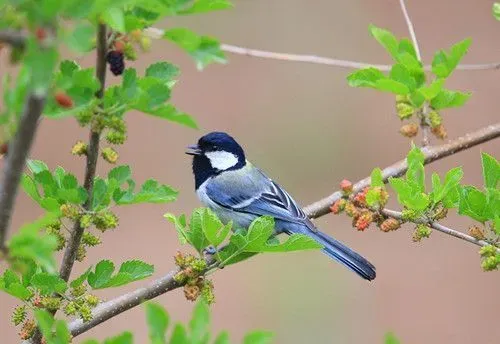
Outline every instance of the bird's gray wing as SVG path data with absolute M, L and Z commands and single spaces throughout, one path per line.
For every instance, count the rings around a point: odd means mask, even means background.
M 287 192 L 269 178 L 260 170 L 248 164 L 249 165 L 240 170 L 226 172 L 211 180 L 206 186 L 206 193 L 209 198 L 220 206 L 235 211 L 251 214 L 258 216 L 268 215 L 273 217 L 278 220 L 305 225 L 309 227 L 310 222 L 302 210 L 291 197 Z

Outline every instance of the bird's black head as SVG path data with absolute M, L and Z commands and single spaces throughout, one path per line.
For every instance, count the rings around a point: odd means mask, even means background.
M 195 184 L 196 190 L 205 181 L 209 178 L 218 174 L 224 171 L 240 169 L 245 166 L 246 160 L 244 152 L 241 146 L 229 135 L 223 132 L 212 132 L 199 139 L 196 145 L 189 146 L 186 154 L 193 155 L 193 171 L 195 178 Z

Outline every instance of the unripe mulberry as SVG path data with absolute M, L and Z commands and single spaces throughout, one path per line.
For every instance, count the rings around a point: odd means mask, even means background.
M 400 221 L 394 218 L 388 218 L 381 223 L 379 227 L 383 232 L 387 232 L 399 229 L 401 225 Z
M 485 234 L 483 229 L 475 225 L 469 227 L 468 231 L 471 236 L 478 240 L 484 240 L 485 238 Z
M 355 218 L 359 217 L 360 213 L 359 209 L 351 202 L 347 202 L 346 206 L 345 207 L 345 211 L 347 215 L 353 218 Z
M 422 240 L 420 239 L 427 238 L 428 238 L 432 232 L 432 229 L 428 226 L 423 224 L 419 224 L 416 228 L 413 234 L 413 238 L 412 238 L 414 242 L 418 242 Z
M 340 187 L 344 194 L 349 194 L 352 192 L 353 188 L 353 184 L 349 180 L 345 179 L 340 182 Z
M 404 136 L 409 138 L 414 137 L 418 134 L 419 127 L 417 124 L 413 123 L 409 123 L 409 124 L 404 125 L 400 128 L 399 132 Z
M 347 201 L 344 199 L 338 199 L 330 208 L 330 209 L 334 214 L 338 214 L 343 211 L 346 205 Z
M 15 308 L 12 315 L 12 322 L 13 322 L 15 326 L 17 326 L 23 322 L 25 320 L 27 312 L 26 310 L 26 306 L 24 305 L 22 305 Z
M 27 319 L 23 324 L 21 329 L 19 333 L 19 335 L 22 340 L 26 340 L 30 339 L 33 335 L 35 331 L 36 327 L 36 324 L 34 320 L 32 319 Z
M 354 220 L 354 226 L 357 230 L 362 231 L 369 227 L 373 220 L 373 213 L 369 211 L 365 211 L 361 213 L 361 214 L 358 218 Z
M 195 301 L 199 297 L 201 292 L 199 287 L 195 285 L 185 285 L 184 288 L 184 293 L 187 300 L 191 301 Z
M 434 127 L 431 128 L 432 133 L 438 138 L 441 139 L 445 139 L 447 136 L 447 134 L 446 130 L 442 124 L 441 125 Z
M 106 59 L 110 67 L 110 71 L 116 76 L 122 74 L 125 68 L 124 56 L 123 52 L 115 51 L 117 50 L 113 50 L 108 52 Z
M 432 128 L 440 126 L 442 123 L 442 118 L 440 114 L 437 111 L 433 110 L 431 111 L 430 111 L 428 115 L 429 119 L 430 125 Z
M 498 269 L 498 265 L 500 264 L 500 260 L 498 257 L 494 256 L 491 256 L 486 258 L 482 261 L 481 266 L 482 267 L 484 271 L 492 271 Z
M 86 155 L 87 153 L 87 144 L 82 141 L 77 141 L 73 147 L 72 146 L 71 154 L 80 156 L 82 155 Z
M 116 163 L 118 159 L 118 154 L 113 148 L 109 147 L 105 148 L 104 148 L 101 154 L 103 158 L 103 159 L 112 164 Z
M 404 102 L 401 102 L 396 104 L 396 109 L 398 116 L 401 120 L 408 119 L 412 117 L 415 111 L 414 107 L 413 106 L 409 104 Z
M 116 228 L 118 224 L 118 218 L 116 215 L 109 211 L 105 211 L 95 215 L 93 218 L 93 222 L 97 229 L 104 231 L 108 229 Z

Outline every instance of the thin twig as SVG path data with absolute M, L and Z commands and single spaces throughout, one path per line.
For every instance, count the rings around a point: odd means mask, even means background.
M 425 159 L 425 164 L 441 159 L 485 142 L 496 138 L 500 136 L 500 122 L 499 122 L 463 136 L 441 145 L 433 146 L 429 146 L 422 149 Z M 330 212 L 330 206 L 336 201 L 342 197 L 341 191 L 337 191 L 332 194 L 304 208 L 304 210 L 309 217 L 316 218 L 324 215 Z M 400 176 L 406 172 L 407 168 L 406 160 L 402 160 L 384 169 L 382 173 L 385 182 L 391 177 L 395 177 Z M 370 176 L 356 183 L 353 187 L 353 192 L 356 193 L 360 191 L 364 188 L 370 185 Z
M 352 69 L 359 69 L 373 67 L 385 71 L 390 71 L 393 65 L 380 64 L 376 64 L 331 58 L 305 54 L 295 54 L 274 52 L 249 48 L 228 44 L 221 44 L 220 46 L 221 50 L 231 53 L 240 55 L 285 61 L 298 62 L 326 65 L 343 68 Z M 469 71 L 500 69 L 500 62 L 493 62 L 495 63 L 475 64 L 462 64 L 457 66 L 456 70 L 471 70 Z M 164 30 L 152 27 L 144 29 L 144 34 L 154 39 L 161 39 L 164 35 Z M 432 67 L 431 65 L 424 65 L 424 71 L 430 71 Z
M 400 0 L 400 5 L 411 37 L 415 50 L 418 60 L 421 61 L 421 56 L 418 42 L 416 36 L 415 32 L 414 27 L 408 13 L 405 2 L 404 0 Z
M 90 133 L 85 175 L 84 180 L 84 187 L 88 195 L 88 199 L 84 205 L 84 209 L 89 210 L 91 206 L 93 191 L 94 180 L 99 150 L 100 133 L 95 131 L 91 127 Z M 69 278 L 73 267 L 84 230 L 78 221 L 76 221 L 66 247 L 60 269 L 60 275 L 66 282 Z M 106 55 L 107 51 L 106 36 L 106 25 L 100 24 L 98 29 L 97 38 L 96 76 L 100 82 L 101 87 L 96 94 L 96 98 L 102 98 L 104 93 L 106 72 Z
M 422 218 L 411 222 L 419 224 L 426 224 L 436 230 L 449 235 L 482 247 L 485 246 L 490 245 L 489 243 L 483 240 L 478 240 L 471 236 L 459 231 L 450 228 L 431 220 Z M 398 211 L 388 209 L 384 209 L 380 211 L 384 215 L 401 220 L 403 219 L 403 214 Z M 499 251 L 500 253 L 500 249 L 496 249 Z
M 73 336 L 79 335 L 107 320 L 146 301 L 182 286 L 182 285 L 174 280 L 174 277 L 180 270 L 173 270 L 164 276 L 152 282 L 147 286 L 138 289 L 101 304 L 93 310 L 93 319 L 85 323 L 80 320 L 75 320 L 68 325 Z M 426 164 L 443 158 L 500 136 L 500 123 L 498 123 L 479 130 L 473 133 L 466 135 L 446 144 L 429 148 L 424 151 Z M 316 218 L 326 214 L 330 211 L 329 206 L 343 195 L 339 191 L 323 200 L 319 201 L 304 208 L 305 212 L 312 218 Z M 478 245 L 483 246 L 486 242 L 478 241 L 469 236 L 434 222 L 428 222 L 432 227 L 442 232 Z M 384 179 L 386 182 L 388 177 L 400 175 L 406 171 L 406 161 L 401 161 L 383 170 Z M 366 178 L 355 184 L 355 192 L 359 191 L 370 184 L 370 178 Z M 388 210 L 385 210 L 388 216 L 395 216 L 399 217 L 400 213 Z
M 17 132 L 9 144 L 3 175 L 0 186 L 0 251 L 6 252 L 5 242 L 12 215 L 14 202 L 17 194 L 19 182 L 34 139 L 39 119 L 43 110 L 46 98 L 45 94 L 40 94 L 33 92 L 27 98 L 23 114 L 20 120 Z

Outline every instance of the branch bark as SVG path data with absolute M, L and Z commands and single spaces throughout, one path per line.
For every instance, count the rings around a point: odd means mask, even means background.
M 10 45 L 15 48 L 23 48 L 25 43 L 26 39 L 25 35 L 20 31 L 8 30 L 4 31 L 0 31 L 0 42 L 2 42 Z
M 95 131 L 91 127 L 87 155 L 86 168 L 84 180 L 84 186 L 88 195 L 88 199 L 84 206 L 86 210 L 90 209 L 92 200 L 94 180 L 99 152 L 100 133 Z M 60 269 L 60 277 L 66 281 L 69 279 L 73 267 L 84 230 L 78 221 L 76 221 L 67 244 L 64 254 Z M 106 26 L 100 23 L 97 34 L 97 46 L 96 69 L 96 76 L 100 82 L 101 87 L 96 94 L 96 98 L 102 98 L 104 94 L 106 73 L 106 55 L 107 51 L 106 32 Z
M 148 285 L 101 304 L 93 310 L 93 317 L 91 321 L 85 323 L 80 320 L 75 320 L 68 325 L 73 336 L 79 335 L 87 331 L 103 322 L 128 310 L 146 301 L 182 286 L 174 280 L 174 277 L 180 270 L 173 270 L 164 276 L 154 281 Z M 484 142 L 492 140 L 500 136 L 500 122 L 461 137 L 448 143 L 428 148 L 424 150 L 426 164 L 454 154 Z M 307 215 L 312 218 L 317 218 L 330 212 L 329 206 L 342 196 L 341 192 L 336 192 L 329 196 L 304 208 Z M 488 244 L 483 241 L 479 241 L 465 234 L 444 226 L 438 223 L 432 222 L 426 222 L 434 228 L 434 229 L 480 246 Z M 399 176 L 405 172 L 407 168 L 405 160 L 399 162 L 388 167 L 383 170 L 384 182 L 390 177 Z M 354 192 L 358 192 L 365 187 L 370 185 L 370 178 L 366 178 L 355 184 Z M 398 212 L 385 209 L 384 211 L 387 216 L 401 218 L 402 214 Z
M 32 93 L 28 95 L 23 114 L 20 120 L 18 129 L 13 139 L 9 144 L 4 170 L 3 177 L 0 186 L 0 251 L 6 252 L 6 248 L 5 244 L 7 232 L 12 216 L 14 202 L 16 198 L 19 184 L 22 173 L 33 142 L 39 119 L 43 110 L 46 98 L 45 94 Z

